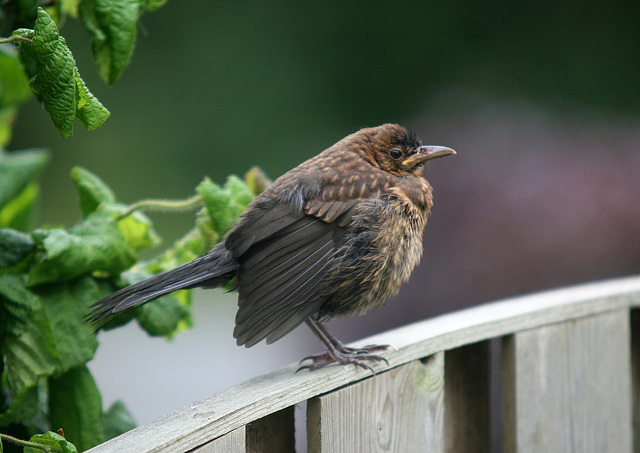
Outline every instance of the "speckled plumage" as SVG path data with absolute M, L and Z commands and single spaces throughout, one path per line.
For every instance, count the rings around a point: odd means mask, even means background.
M 439 147 L 422 147 L 413 133 L 396 124 L 387 124 L 374 128 L 363 129 L 349 136 L 280 177 L 252 202 L 221 243 L 197 260 L 119 291 L 95 304 L 94 320 L 131 307 L 179 288 L 199 286 L 207 287 L 218 286 L 237 276 L 238 310 L 234 335 L 240 345 L 251 346 L 264 339 L 271 344 L 305 321 L 326 345 L 328 352 L 314 358 L 308 368 L 315 369 L 334 361 L 368 367 L 362 360 L 385 360 L 373 353 L 385 347 L 354 350 L 342 346 L 320 323 L 327 320 L 363 314 L 385 303 L 409 277 L 422 256 L 422 236 L 432 204 L 432 188 L 422 176 L 423 163 L 433 158 L 453 154 L 453 150 Z

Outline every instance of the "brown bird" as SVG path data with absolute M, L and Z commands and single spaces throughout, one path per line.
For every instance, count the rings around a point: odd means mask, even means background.
M 264 339 L 269 345 L 305 322 L 327 348 L 326 353 L 308 357 L 310 364 L 302 367 L 314 370 L 333 362 L 352 364 L 371 370 L 365 360 L 386 361 L 375 352 L 386 350 L 389 345 L 373 345 L 357 349 L 346 347 L 322 324 L 328 320 L 361 315 L 384 304 L 408 278 L 421 257 L 423 233 L 432 204 L 432 188 L 422 174 L 424 164 L 431 159 L 456 154 L 450 147 L 422 146 L 413 133 L 395 123 L 372 128 L 366 128 L 348 136 L 326 150 L 280 177 L 254 200 L 222 240 L 206 254 L 193 261 L 120 290 L 94 304 L 89 319 L 95 322 L 177 290 L 196 287 L 218 287 L 237 277 L 235 283 L 239 296 L 234 335 L 238 345 L 252 346 Z

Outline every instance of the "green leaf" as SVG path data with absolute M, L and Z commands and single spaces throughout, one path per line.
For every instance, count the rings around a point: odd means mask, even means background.
M 35 204 L 38 198 L 39 192 L 39 185 L 36 183 L 30 183 L 13 199 L 0 209 L 0 227 L 8 227 L 23 231 L 29 230 L 35 210 Z
M 61 358 L 59 368 L 62 372 L 86 363 L 94 356 L 98 343 L 92 327 L 84 318 L 89 311 L 89 306 L 101 297 L 102 293 L 98 289 L 94 279 L 89 277 L 85 277 L 63 284 L 45 285 L 32 290 L 39 297 L 51 329 L 56 350 Z
M 89 131 L 99 128 L 109 117 L 110 113 L 102 104 L 88 89 L 79 74 L 77 68 L 74 68 L 74 74 L 76 90 L 76 116 L 82 125 Z
M 8 153 L 4 151 L 0 150 L 0 192 L 0 209 L 23 191 L 28 184 L 36 180 L 40 173 L 49 161 L 49 154 L 46 150 L 38 149 L 34 149 Z
M 117 199 L 111 188 L 92 172 L 80 167 L 74 167 L 71 173 L 72 180 L 78 191 L 81 211 L 86 216 L 92 213 L 102 206 L 116 217 L 127 210 L 127 206 L 115 204 Z M 117 221 L 117 225 L 127 244 L 134 250 L 139 250 L 156 246 L 162 241 L 153 228 L 151 220 L 141 212 L 135 212 Z
M 202 196 L 206 208 L 196 216 L 196 225 L 199 230 L 205 246 L 209 248 L 216 244 L 222 236 L 226 233 L 253 198 L 254 194 L 247 184 L 236 176 L 231 175 L 227 180 L 223 188 L 206 178 L 197 186 L 196 192 Z
M 31 79 L 30 84 L 33 90 L 41 95 L 44 107 L 50 114 L 55 126 L 63 137 L 68 137 L 72 135 L 73 125 L 75 114 L 75 81 L 73 71 L 75 62 L 64 38 L 60 37 L 55 23 L 43 9 L 39 8 L 33 31 L 22 29 L 16 30 L 11 36 L 19 35 L 31 39 L 31 44 L 21 44 L 21 49 L 36 61 L 36 75 Z
M 170 338 L 179 330 L 180 324 L 185 320 L 189 326 L 191 323 L 190 316 L 190 312 L 180 301 L 175 294 L 164 296 L 149 304 L 143 305 L 136 311 L 136 318 L 143 329 L 153 336 L 164 336 Z M 189 294 L 188 290 L 183 293 Z
M 136 251 L 148 248 L 154 247 L 160 244 L 161 239 L 153 228 L 153 223 L 144 213 L 137 211 L 117 221 L 118 229 L 129 246 Z M 124 212 L 124 208 L 123 210 L 119 212 Z
M 28 284 L 32 285 L 69 280 L 79 276 L 97 271 L 106 272 L 112 275 L 116 275 L 133 265 L 136 260 L 135 252 L 126 242 L 118 228 L 113 214 L 105 210 L 100 210 L 89 215 L 81 222 L 68 231 L 62 229 L 36 230 L 32 234 L 36 242 L 44 252 L 29 273 Z
M 92 36 L 91 48 L 101 76 L 108 84 L 113 85 L 117 80 L 129 61 L 136 37 L 137 22 L 142 9 L 145 5 L 143 0 L 83 0 L 78 7 L 81 20 Z
M 7 426 L 13 424 L 19 424 L 28 423 L 36 417 L 40 411 L 38 397 L 38 388 L 35 386 L 22 389 L 22 391 L 16 394 L 11 396 L 11 406 L 5 411 L 0 413 L 0 426 Z
M 129 412 L 121 401 L 115 401 L 103 416 L 103 427 L 106 440 L 113 438 L 130 430 L 136 427 L 136 423 L 133 417 Z
M 23 323 L 16 323 L 3 344 L 6 379 L 11 392 L 13 404 L 5 414 L 0 414 L 0 421 L 12 418 L 11 422 L 26 422 L 37 413 L 38 405 L 32 403 L 28 406 L 14 406 L 25 399 L 41 378 L 82 366 L 93 357 L 98 343 L 90 325 L 83 320 L 88 310 L 88 306 L 102 295 L 93 279 L 88 277 L 64 284 L 41 286 L 34 292 L 27 290 L 22 282 L 21 275 L 0 275 L 1 298 L 6 299 L 3 307 L 14 319 L 23 320 Z M 6 301 L 20 301 L 20 303 L 7 304 Z M 30 317 L 24 316 L 31 309 Z
M 105 183 L 95 174 L 81 167 L 74 167 L 71 171 L 71 175 L 72 181 L 78 193 L 81 212 L 85 216 L 95 211 L 101 204 L 112 204 L 116 202 L 116 198 L 114 193 L 110 187 Z
M 225 183 L 225 187 L 229 192 L 233 201 L 235 202 L 237 211 L 235 212 L 236 217 L 240 215 L 254 198 L 254 194 L 244 181 L 235 175 L 230 175 Z
M 221 235 L 217 233 L 212 220 L 208 215 L 208 211 L 206 208 L 197 213 L 195 222 L 198 231 L 202 239 L 203 250 L 208 250 L 220 241 Z
M 160 255 L 147 263 L 146 268 L 154 274 L 169 270 L 177 266 L 192 261 L 209 249 L 204 247 L 202 235 L 198 229 L 194 228 L 183 237 L 174 243 L 172 248 L 166 250 Z M 213 232 L 214 236 L 217 233 Z
M 211 247 L 203 248 L 203 239 L 199 229 L 193 229 L 182 238 L 174 243 L 173 250 L 179 265 L 193 260 L 210 248 Z
M 145 0 L 144 2 L 144 6 L 145 10 L 151 12 L 155 11 L 164 5 L 167 1 L 168 0 Z
M 43 8 L 38 8 L 36 22 L 33 30 L 25 29 L 19 29 L 13 32 L 12 36 L 25 38 L 20 44 L 20 48 L 35 61 L 35 74 L 30 81 L 30 86 L 36 93 L 40 94 L 44 107 L 50 114 L 55 126 L 63 137 L 72 136 L 74 119 L 78 117 L 83 125 L 89 129 L 94 129 L 102 124 L 109 115 L 108 111 L 91 95 L 80 78 L 76 68 L 72 53 L 67 46 L 64 38 L 59 35 L 56 24 Z
M 146 330 L 150 335 L 157 336 L 165 336 L 170 337 L 176 333 L 181 322 L 185 321 L 190 325 L 190 311 L 188 307 L 190 302 L 189 291 L 180 291 L 159 298 L 152 303 L 141 306 L 135 312 L 135 316 L 142 328 Z M 132 284 L 145 279 L 153 275 L 145 269 L 135 268 L 122 273 L 121 278 L 125 284 Z M 180 293 L 182 300 L 179 298 Z
M 13 417 L 12 422 L 20 422 L 30 420 L 37 412 L 37 405 L 33 404 L 25 408 L 27 412 L 18 411 L 14 406 L 27 397 L 27 393 L 34 390 L 40 378 L 49 376 L 58 370 L 60 362 L 60 356 L 55 346 L 53 335 L 48 321 L 43 311 L 38 306 L 31 314 L 29 321 L 21 326 L 18 333 L 7 336 L 4 343 L 4 356 L 6 381 L 11 395 L 13 404 L 5 414 L 0 414 L 0 426 L 5 425 L 8 417 Z M 21 416 L 19 420 L 14 417 Z
M 0 269 L 12 267 L 16 265 L 28 256 L 34 250 L 35 244 L 30 236 L 12 229 L 4 228 L 6 229 L 0 229 Z M 0 294 L 2 291 L 0 288 Z
M 30 442 L 49 447 L 49 451 L 57 453 L 77 453 L 76 447 L 64 437 L 59 434 L 50 431 L 44 434 L 36 434 L 30 438 Z M 24 447 L 24 453 L 42 453 L 41 449 L 29 447 Z
M 230 193 L 216 184 L 205 178 L 196 188 L 197 193 L 203 197 L 205 203 L 207 216 L 211 220 L 213 229 L 218 235 L 223 236 L 231 226 L 237 217 L 237 210 Z
M 71 369 L 63 374 L 49 379 L 49 417 L 51 425 L 54 429 L 63 428 L 66 438 L 73 442 L 77 448 L 83 451 L 92 447 L 104 441 L 102 408 L 101 401 L 101 396 L 94 380 L 85 364 Z
M 257 195 L 264 191 L 270 184 L 271 186 L 272 181 L 266 174 L 263 170 L 256 166 L 253 166 L 245 175 L 245 181 L 247 185 L 253 194 Z
M 32 313 L 35 308 L 39 306 L 38 301 L 36 296 L 26 288 L 23 275 L 7 274 L 0 274 L 0 346 L 6 334 L 19 335 L 22 330 L 29 321 Z
M 78 6 L 81 1 L 82 0 L 62 0 L 60 1 L 62 13 L 70 15 L 75 18 L 79 17 L 78 16 Z

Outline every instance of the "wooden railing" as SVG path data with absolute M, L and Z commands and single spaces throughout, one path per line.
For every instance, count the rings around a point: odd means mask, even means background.
M 294 405 L 307 401 L 307 436 L 309 452 L 487 452 L 503 446 L 505 452 L 629 452 L 640 449 L 640 310 L 640 277 L 631 277 L 577 286 L 500 301 L 419 322 L 363 340 L 357 344 L 390 343 L 399 349 L 383 353 L 391 365 L 375 364 L 376 375 L 353 366 L 333 366 L 313 372 L 294 373 L 298 365 L 286 367 L 224 391 L 133 430 L 92 449 L 91 453 L 118 452 L 294 452 Z

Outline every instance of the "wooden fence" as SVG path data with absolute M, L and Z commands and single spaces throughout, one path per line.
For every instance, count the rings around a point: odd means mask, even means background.
M 92 449 L 91 453 L 118 452 L 294 452 L 294 405 L 307 401 L 306 433 L 309 452 L 496 452 L 501 444 L 506 452 L 623 452 L 640 451 L 640 309 L 640 276 L 576 286 L 500 301 L 419 322 L 363 340 L 357 344 L 392 343 L 399 349 L 383 353 L 391 365 L 375 364 L 376 376 L 354 366 L 334 366 L 316 371 L 295 373 L 297 365 L 286 367 L 224 391 L 144 425 Z

